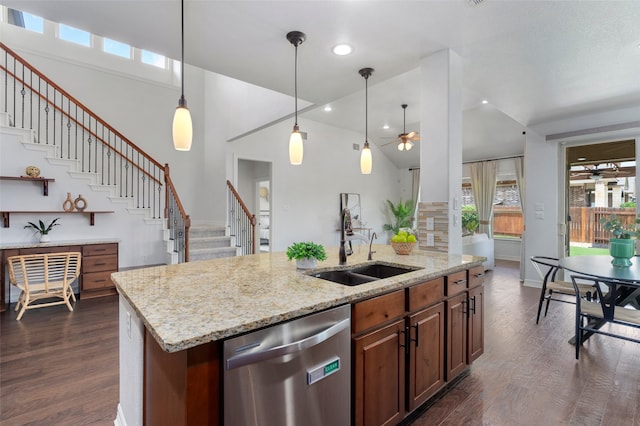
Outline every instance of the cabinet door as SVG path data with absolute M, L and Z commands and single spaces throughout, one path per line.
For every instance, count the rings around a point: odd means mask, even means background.
M 443 302 L 419 312 L 409 317 L 411 342 L 410 347 L 410 354 L 408 367 L 409 373 L 408 396 L 408 410 L 412 411 L 424 402 L 444 385 L 444 367 L 445 345 L 444 326 L 445 318 Z
M 397 424 L 404 416 L 405 337 L 405 321 L 402 319 L 382 328 L 354 339 L 354 375 L 355 379 L 354 396 L 355 425 L 361 425 L 372 426 Z
M 466 366 L 467 352 L 467 325 L 468 321 L 466 308 L 467 298 L 467 292 L 463 293 L 451 298 L 446 301 L 447 325 L 447 351 L 446 380 L 449 381 L 464 370 Z
M 483 354 L 484 348 L 484 329 L 483 300 L 484 286 L 479 286 L 468 291 L 469 299 L 468 346 L 468 355 L 467 362 L 470 364 L 481 355 Z

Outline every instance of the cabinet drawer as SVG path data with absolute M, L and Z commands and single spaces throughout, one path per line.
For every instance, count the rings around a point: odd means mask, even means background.
M 426 307 L 442 300 L 444 296 L 444 277 L 440 277 L 440 278 L 407 288 L 408 306 L 409 306 L 408 310 L 412 312 L 424 307 Z
M 82 291 L 100 289 L 110 287 L 114 287 L 114 284 L 111 279 L 110 276 L 112 272 L 111 271 L 101 272 L 86 273 L 82 275 Z
M 356 333 L 386 322 L 404 315 L 405 309 L 405 294 L 403 289 L 397 291 L 370 299 L 354 304 L 352 310 L 352 331 Z
M 86 245 L 82 247 L 82 252 L 83 256 L 90 256 L 105 255 L 118 254 L 118 244 L 114 243 L 109 244 L 96 244 Z
M 458 294 L 466 290 L 467 286 L 467 270 L 452 274 L 447 276 L 446 295 L 451 296 Z
M 478 287 L 484 283 L 484 278 L 485 274 L 483 266 L 480 266 L 469 269 L 468 274 L 469 272 L 469 283 L 468 288 Z
M 29 248 L 21 248 L 19 251 L 20 255 L 38 254 L 49 253 L 74 252 L 81 252 L 81 246 L 57 246 L 53 247 Z
M 106 271 L 113 272 L 117 271 L 118 267 L 118 258 L 117 254 L 115 255 L 93 256 L 83 257 L 82 262 L 82 269 L 83 273 L 97 272 Z

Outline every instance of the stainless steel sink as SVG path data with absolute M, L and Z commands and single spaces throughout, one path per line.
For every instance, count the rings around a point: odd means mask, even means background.
M 327 280 L 341 284 L 351 286 L 355 286 L 377 280 L 387 278 L 406 273 L 412 272 L 420 268 L 402 267 L 389 265 L 381 263 L 374 263 L 369 265 L 359 266 L 355 266 L 348 269 L 319 272 L 312 272 L 308 275 Z
M 328 271 L 316 273 L 311 274 L 311 276 L 327 280 L 341 284 L 349 286 L 354 286 L 377 280 L 378 278 L 358 274 L 352 272 L 348 270 L 338 270 L 334 271 Z
M 382 279 L 414 271 L 420 268 L 401 267 L 378 263 L 352 268 L 351 271 L 355 273 L 374 277 Z

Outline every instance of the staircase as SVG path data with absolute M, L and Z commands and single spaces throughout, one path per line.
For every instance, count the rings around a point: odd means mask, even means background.
M 205 226 L 199 225 L 190 227 L 189 254 L 190 261 L 203 260 L 217 258 L 236 256 L 237 248 L 232 246 L 232 238 L 226 235 L 226 227 Z

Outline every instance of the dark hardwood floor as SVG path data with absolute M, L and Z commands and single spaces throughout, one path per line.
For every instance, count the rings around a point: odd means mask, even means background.
M 518 263 L 498 261 L 496 269 L 487 275 L 485 298 L 485 353 L 473 364 L 468 375 L 415 422 L 416 426 L 441 425 L 640 425 L 640 345 L 599 335 L 586 342 L 579 362 L 574 359 L 574 347 L 567 342 L 573 333 L 574 306 L 552 302 L 548 316 L 535 325 L 538 289 L 523 287 L 518 280 Z M 29 311 L 17 322 L 13 310 L 0 314 L 0 425 L 113 425 L 118 401 L 118 340 L 117 331 L 118 305 L 116 297 L 79 301 L 72 314 L 62 306 Z

